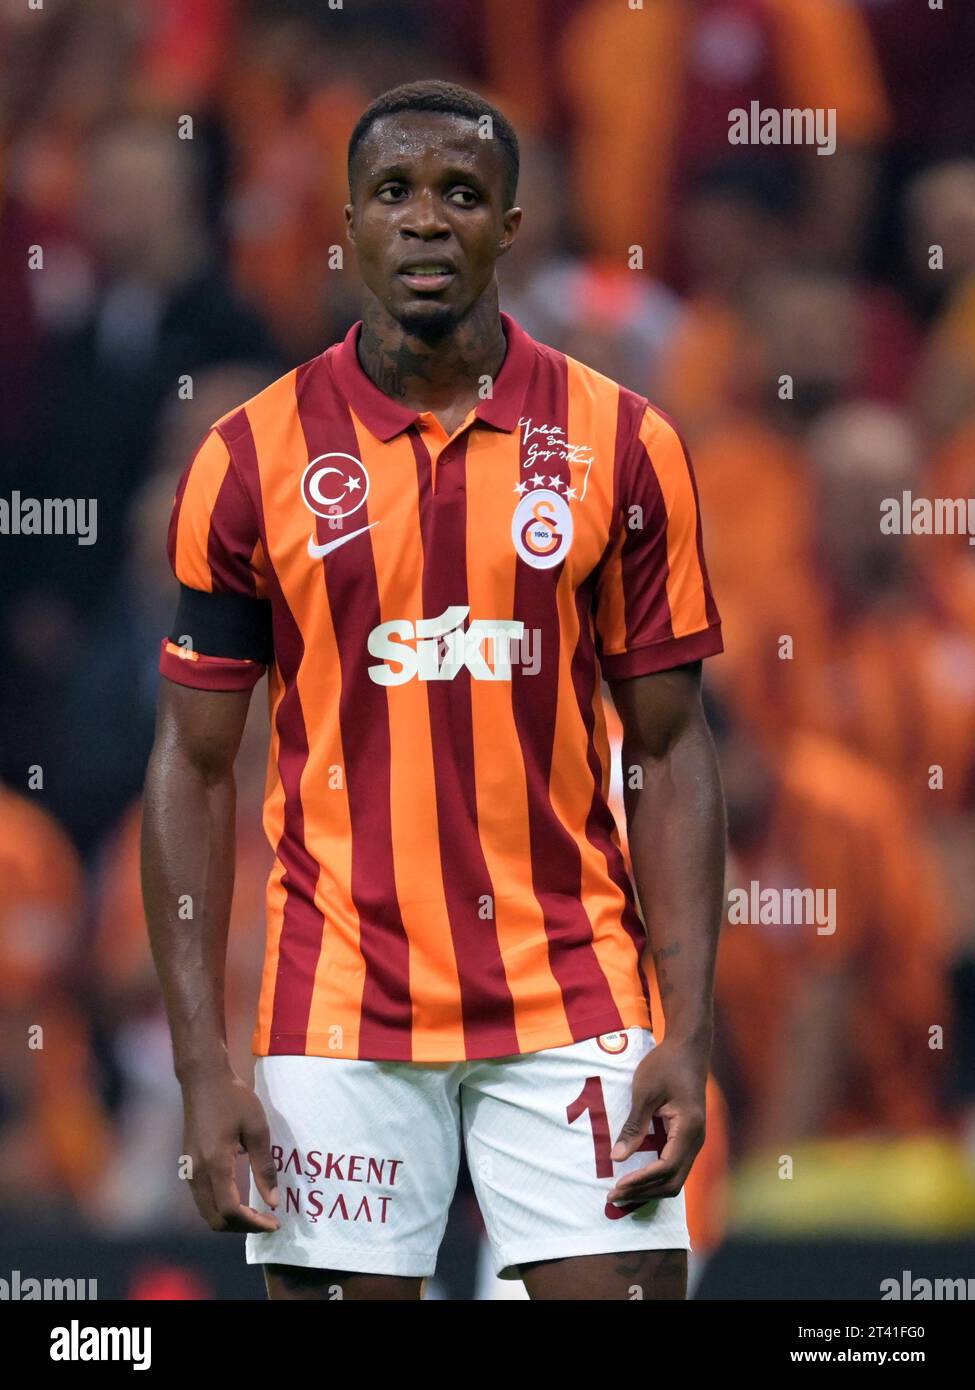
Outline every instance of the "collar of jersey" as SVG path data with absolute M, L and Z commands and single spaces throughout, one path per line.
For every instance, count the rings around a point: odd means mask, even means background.
M 352 326 L 332 357 L 335 376 L 353 411 L 377 439 L 387 442 L 419 419 L 420 413 L 395 401 L 379 389 L 363 370 L 358 360 L 357 349 L 362 320 Z M 475 418 L 506 432 L 514 430 L 522 416 L 534 353 L 531 338 L 511 316 L 501 311 L 500 316 L 507 343 L 507 352 L 494 385 L 493 395 L 479 403 L 475 411 Z

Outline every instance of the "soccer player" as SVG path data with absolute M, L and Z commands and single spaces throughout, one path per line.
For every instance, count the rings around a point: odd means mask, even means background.
M 720 620 L 708 585 L 691 463 L 676 428 L 644 398 L 534 339 L 500 309 L 495 267 L 519 231 L 517 137 L 504 116 L 473 92 L 437 81 L 387 91 L 366 109 L 350 137 L 347 227 L 365 287 L 361 318 L 343 339 L 213 423 L 179 484 L 168 541 L 180 602 L 162 657 L 158 726 L 146 784 L 142 875 L 150 935 L 170 1019 L 196 1205 L 213 1230 L 245 1232 L 247 1262 L 263 1264 L 270 1298 L 416 1299 L 434 1269 L 464 1146 L 499 1275 L 522 1278 L 532 1299 L 685 1298 L 688 1239 L 682 1186 L 703 1140 L 715 949 L 723 888 L 724 812 L 715 755 L 700 703 L 701 658 L 721 651 Z M 266 961 L 254 1039 L 255 1089 L 233 1074 L 225 1048 L 221 981 L 234 876 L 234 760 L 252 688 L 267 671 L 271 737 L 264 823 L 277 857 L 268 883 Z M 607 801 L 610 772 L 601 673 L 623 719 L 629 843 L 645 929 Z M 654 1043 L 643 954 L 649 940 L 667 1010 L 667 1038 Z M 235 1156 L 246 1150 L 252 1172 L 249 1204 L 234 1185 Z

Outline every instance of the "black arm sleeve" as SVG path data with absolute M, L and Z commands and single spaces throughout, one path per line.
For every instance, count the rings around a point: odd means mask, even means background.
M 179 601 L 169 640 L 177 644 L 188 636 L 194 650 L 202 655 L 255 661 L 267 665 L 273 662 L 271 607 L 269 600 L 228 593 L 200 591 L 181 584 Z

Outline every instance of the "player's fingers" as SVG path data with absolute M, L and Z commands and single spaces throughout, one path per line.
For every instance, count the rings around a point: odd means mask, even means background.
M 273 1232 L 279 1229 L 280 1223 L 277 1217 L 259 1212 L 245 1204 L 241 1203 L 235 1212 L 227 1217 L 225 1224 L 220 1229 L 229 1233 L 260 1234 Z
M 269 1128 L 266 1121 L 250 1129 L 242 1132 L 242 1140 L 248 1155 L 250 1165 L 259 1194 L 268 1206 L 276 1209 L 279 1199 L 277 1180 L 277 1170 L 271 1153 Z
M 634 1200 L 633 1193 L 638 1190 L 645 1193 L 643 1200 L 676 1195 L 683 1185 L 698 1147 L 693 1126 L 683 1126 L 678 1119 L 673 1119 L 664 1146 L 654 1163 L 619 1178 L 608 1199 L 624 1198 L 628 1201 Z
M 212 1217 L 209 1223 L 214 1231 L 226 1231 L 232 1228 L 227 1224 L 241 1203 L 234 1178 L 232 1161 L 226 1162 L 222 1159 L 207 1161 L 204 1172 L 211 1191 Z
M 657 1197 L 675 1195 L 682 1185 L 681 1169 L 659 1160 L 646 1168 L 627 1175 L 619 1180 L 609 1195 L 609 1200 L 633 1201 L 633 1193 L 638 1190 L 644 1190 Z
M 624 1160 L 637 1150 L 648 1132 L 653 1120 L 654 1111 L 663 1098 L 655 1093 L 648 1092 L 638 1095 L 634 1092 L 631 1108 L 612 1148 L 610 1157 L 614 1161 Z
M 216 1218 L 216 1208 L 210 1179 L 202 1159 L 195 1157 L 191 1160 L 193 1176 L 189 1179 L 189 1183 L 194 1202 L 202 1218 L 213 1228 L 213 1224 Z
M 631 1202 L 635 1200 L 646 1200 L 674 1196 L 680 1191 L 686 1178 L 685 1167 L 661 1159 L 645 1168 L 621 1178 L 609 1195 L 608 1200 L 613 1201 Z
M 610 1195 L 607 1199 L 608 1203 L 616 1207 L 628 1209 L 637 1207 L 651 1201 L 659 1201 L 669 1197 L 677 1196 L 684 1184 L 676 1183 L 663 1188 L 637 1185 L 630 1189 Z
M 687 1105 L 662 1116 L 665 1130 L 665 1142 L 658 1155 L 659 1160 L 666 1164 L 688 1169 L 703 1144 L 706 1130 L 705 1113 L 694 1106 Z
M 219 1232 L 236 1233 L 262 1233 L 278 1229 L 279 1223 L 276 1217 L 259 1213 L 242 1203 L 235 1179 L 232 1160 L 228 1167 L 222 1163 L 210 1165 L 209 1170 L 215 1213 L 215 1221 L 210 1221 L 211 1229 Z
M 234 1223 L 234 1218 L 222 1210 L 223 1200 L 217 1193 L 214 1183 L 209 1172 L 203 1171 L 197 1181 L 194 1194 L 197 1199 L 197 1207 L 210 1229 L 219 1233 L 232 1233 L 239 1229 Z

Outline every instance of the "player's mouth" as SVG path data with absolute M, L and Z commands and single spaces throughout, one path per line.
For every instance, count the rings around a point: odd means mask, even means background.
M 403 262 L 397 273 L 399 278 L 412 289 L 423 292 L 435 292 L 445 289 L 455 277 L 454 267 L 447 261 L 430 261 Z

